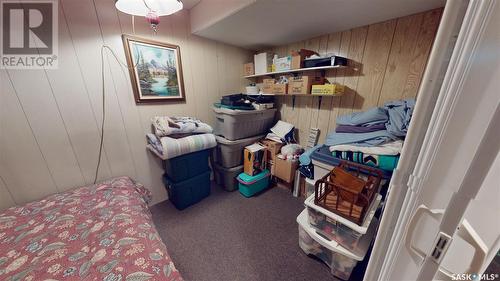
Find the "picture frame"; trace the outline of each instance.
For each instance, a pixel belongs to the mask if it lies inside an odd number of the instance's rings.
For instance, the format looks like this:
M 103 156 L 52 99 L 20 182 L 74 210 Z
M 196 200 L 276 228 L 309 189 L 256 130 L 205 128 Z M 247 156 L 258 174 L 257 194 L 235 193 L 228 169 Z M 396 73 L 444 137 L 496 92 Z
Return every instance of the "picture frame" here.
M 136 104 L 174 102 L 183 102 L 186 100 L 184 87 L 180 47 L 177 45 L 146 39 L 130 35 L 123 34 L 122 37 L 127 62 Z

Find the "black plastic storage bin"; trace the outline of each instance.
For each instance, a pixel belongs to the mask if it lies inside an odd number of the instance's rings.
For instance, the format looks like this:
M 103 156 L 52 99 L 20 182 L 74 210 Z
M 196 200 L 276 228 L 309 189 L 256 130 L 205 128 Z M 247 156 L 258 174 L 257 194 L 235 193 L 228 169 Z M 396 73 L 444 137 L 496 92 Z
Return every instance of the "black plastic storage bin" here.
M 190 206 L 199 202 L 210 195 L 210 185 L 211 187 L 210 177 L 211 171 L 207 170 L 206 172 L 202 173 L 191 178 L 180 182 L 175 182 L 165 174 L 163 177 L 164 184 L 168 191 L 169 199 L 177 209 L 182 210 Z
M 318 58 L 310 59 L 305 59 L 304 62 L 304 68 L 316 67 L 331 66 L 346 66 L 347 64 L 347 60 L 345 57 L 335 56 L 331 56 L 329 57 Z
M 170 159 L 164 161 L 164 168 L 165 172 L 168 176 L 173 182 L 180 182 L 188 179 L 203 173 L 210 169 L 209 166 L 209 158 L 211 149 L 204 150 L 183 155 Z

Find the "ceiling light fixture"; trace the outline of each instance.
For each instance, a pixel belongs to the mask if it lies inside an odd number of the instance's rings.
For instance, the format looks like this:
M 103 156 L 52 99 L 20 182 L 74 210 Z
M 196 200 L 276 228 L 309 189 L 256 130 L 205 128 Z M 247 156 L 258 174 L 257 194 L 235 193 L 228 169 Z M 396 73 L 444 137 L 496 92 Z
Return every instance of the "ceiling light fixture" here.
M 121 12 L 135 16 L 141 16 L 145 17 L 148 22 L 155 33 L 156 33 L 158 24 L 160 23 L 159 17 L 162 16 L 170 15 L 181 10 L 183 7 L 183 3 L 179 0 L 116 0 L 115 7 Z

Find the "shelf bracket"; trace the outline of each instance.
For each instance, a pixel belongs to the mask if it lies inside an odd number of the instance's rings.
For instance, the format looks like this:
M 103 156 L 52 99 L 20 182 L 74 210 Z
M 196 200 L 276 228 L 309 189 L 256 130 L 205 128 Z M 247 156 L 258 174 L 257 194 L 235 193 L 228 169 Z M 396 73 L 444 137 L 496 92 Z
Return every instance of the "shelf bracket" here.
M 296 97 L 294 94 L 292 97 L 292 110 L 296 109 L 295 108 L 295 105 Z
M 319 96 L 318 99 L 318 110 L 320 110 L 321 109 L 322 97 L 323 96 Z

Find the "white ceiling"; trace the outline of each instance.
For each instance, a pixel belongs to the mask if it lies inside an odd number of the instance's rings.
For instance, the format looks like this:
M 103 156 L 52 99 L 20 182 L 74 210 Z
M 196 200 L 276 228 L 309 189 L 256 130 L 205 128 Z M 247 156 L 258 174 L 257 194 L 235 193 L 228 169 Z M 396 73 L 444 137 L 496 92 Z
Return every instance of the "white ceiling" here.
M 183 4 L 183 8 L 187 10 L 191 9 L 192 8 L 202 0 L 181 0 Z
M 213 20 L 203 28 L 193 32 L 203 37 L 254 50 L 261 49 L 272 46 L 277 46 L 310 38 L 319 35 L 331 33 L 416 13 L 444 6 L 446 0 L 257 0 L 217 21 Z M 201 0 L 201 2 L 210 1 L 225 1 L 223 0 Z M 201 9 L 202 5 L 193 7 L 192 12 L 199 6 Z

